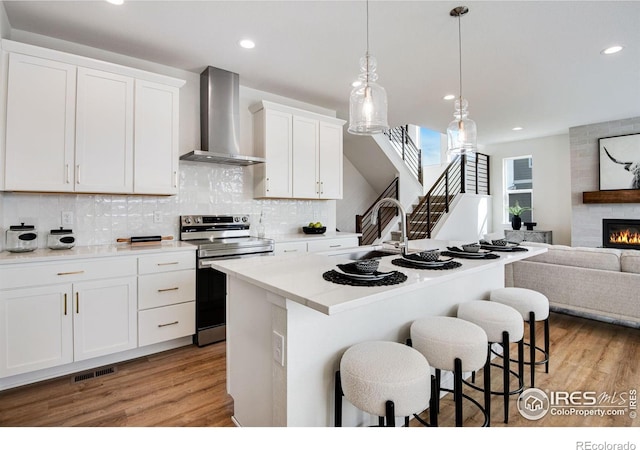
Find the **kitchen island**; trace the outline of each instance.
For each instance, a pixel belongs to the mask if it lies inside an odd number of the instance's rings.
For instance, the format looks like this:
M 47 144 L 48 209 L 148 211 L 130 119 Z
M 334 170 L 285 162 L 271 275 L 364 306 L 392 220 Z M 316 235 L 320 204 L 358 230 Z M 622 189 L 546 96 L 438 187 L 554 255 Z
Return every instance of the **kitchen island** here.
M 234 421 L 241 426 L 333 426 L 333 400 L 334 376 L 343 353 L 350 345 L 367 340 L 384 340 L 403 342 L 409 337 L 409 326 L 414 319 L 430 315 L 455 315 L 457 303 L 470 300 L 486 299 L 492 289 L 504 286 L 504 265 L 546 251 L 540 248 L 530 248 L 525 252 L 500 252 L 498 259 L 455 259 L 463 265 L 450 270 L 408 269 L 392 264 L 400 255 L 381 257 L 379 271 L 399 270 L 408 277 L 403 283 L 387 286 L 349 286 L 326 281 L 322 275 L 339 264 L 351 262 L 355 253 L 362 247 L 321 254 L 284 255 L 271 257 L 215 261 L 212 267 L 227 274 L 227 390 L 234 399 Z M 378 421 L 344 401 L 342 422 L 346 425 L 369 425 Z M 456 245 L 460 243 L 426 240 L 410 241 L 410 251 Z

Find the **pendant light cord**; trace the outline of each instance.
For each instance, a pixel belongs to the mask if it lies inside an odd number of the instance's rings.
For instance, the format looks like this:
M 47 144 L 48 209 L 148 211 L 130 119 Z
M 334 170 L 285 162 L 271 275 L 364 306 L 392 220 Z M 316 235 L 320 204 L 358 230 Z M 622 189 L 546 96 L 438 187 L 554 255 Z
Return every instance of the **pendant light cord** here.
M 459 31 L 459 85 L 459 91 L 460 107 L 462 110 L 462 65 L 461 34 L 461 18 L 462 14 L 459 14 L 458 17 L 459 27 L 458 25 Z
M 370 84 L 369 83 L 369 2 L 370 1 L 366 0 L 366 56 L 366 85 Z

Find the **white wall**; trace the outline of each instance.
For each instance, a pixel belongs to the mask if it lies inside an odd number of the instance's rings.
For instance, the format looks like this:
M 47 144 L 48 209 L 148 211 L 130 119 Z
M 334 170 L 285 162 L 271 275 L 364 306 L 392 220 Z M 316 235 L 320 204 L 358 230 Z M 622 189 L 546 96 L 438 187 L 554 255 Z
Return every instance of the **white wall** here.
M 461 194 L 451 210 L 450 214 L 440 228 L 437 228 L 432 238 L 442 240 L 457 240 L 469 242 L 476 242 L 483 238 L 492 227 L 492 206 L 493 200 L 491 196 L 471 194 Z
M 557 135 L 548 137 L 485 146 L 484 152 L 491 156 L 490 170 L 491 174 L 491 194 L 493 198 L 493 226 L 490 232 L 496 232 L 506 229 L 510 229 L 510 225 L 503 223 L 504 193 L 502 178 L 503 166 L 503 159 L 507 158 L 531 155 L 533 159 L 533 221 L 537 223 L 536 230 L 551 230 L 553 234 L 553 244 L 571 245 L 571 223 L 572 219 L 571 204 L 571 173 L 569 139 L 569 135 Z
M 343 172 L 344 176 L 343 189 L 343 199 L 336 201 L 336 224 L 338 229 L 343 232 L 355 232 L 355 216 L 359 214 L 363 214 L 373 203 L 377 199 L 378 194 L 351 162 L 348 158 L 343 157 Z
M 4 228 L 22 221 L 36 225 L 44 237 L 49 230 L 60 226 L 62 210 L 74 213 L 75 221 L 73 229 L 77 236 L 77 245 L 96 245 L 113 243 L 116 238 L 144 234 L 158 234 L 178 236 L 178 216 L 188 214 L 250 214 L 252 222 L 257 223 L 260 213 L 264 212 L 267 235 L 299 232 L 299 227 L 313 221 L 320 221 L 330 230 L 336 229 L 336 201 L 329 200 L 253 200 L 253 168 L 180 162 L 179 171 L 179 195 L 169 197 L 145 196 L 12 193 L 0 193 L 0 226 Z M 134 58 L 18 30 L 11 30 L 11 39 L 18 41 L 98 59 L 184 79 L 186 83 L 180 91 L 180 154 L 200 148 L 199 97 L 199 74 L 181 70 Z M 324 108 L 241 86 L 240 91 L 241 154 L 252 154 L 252 129 L 249 105 L 264 99 L 336 117 L 335 112 Z M 0 31 L 5 35 L 4 6 L 0 10 Z M 161 223 L 153 223 L 153 211 L 159 211 L 163 218 Z M 46 245 L 46 239 L 40 239 L 40 246 Z M 0 251 L 4 245 L 4 239 L 0 239 Z

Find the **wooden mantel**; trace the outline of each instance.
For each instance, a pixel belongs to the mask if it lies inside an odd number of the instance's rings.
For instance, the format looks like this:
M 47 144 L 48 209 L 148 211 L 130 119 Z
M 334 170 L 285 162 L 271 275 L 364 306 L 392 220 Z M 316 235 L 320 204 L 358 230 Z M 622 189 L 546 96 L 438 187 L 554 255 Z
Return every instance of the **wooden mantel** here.
M 627 189 L 629 190 L 609 190 L 601 191 L 583 192 L 583 203 L 640 203 L 640 190 Z

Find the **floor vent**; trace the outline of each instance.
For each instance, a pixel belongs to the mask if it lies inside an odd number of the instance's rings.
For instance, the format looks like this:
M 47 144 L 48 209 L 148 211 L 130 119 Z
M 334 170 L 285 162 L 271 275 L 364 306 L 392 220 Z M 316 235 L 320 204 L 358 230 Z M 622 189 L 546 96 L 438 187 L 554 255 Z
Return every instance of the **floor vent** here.
M 95 370 L 74 375 L 72 378 L 72 383 L 76 383 L 103 376 L 111 374 L 116 373 L 117 369 L 114 365 L 111 367 L 101 368 Z

